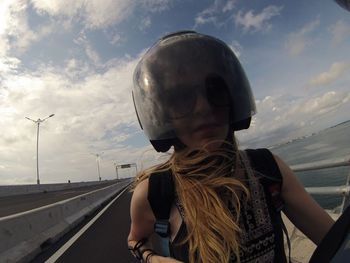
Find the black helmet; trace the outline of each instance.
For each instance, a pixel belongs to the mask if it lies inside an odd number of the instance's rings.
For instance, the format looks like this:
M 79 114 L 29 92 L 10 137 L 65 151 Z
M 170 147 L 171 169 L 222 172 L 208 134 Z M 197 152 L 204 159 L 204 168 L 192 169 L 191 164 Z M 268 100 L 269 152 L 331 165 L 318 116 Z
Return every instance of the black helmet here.
M 222 41 L 213 37 L 192 31 L 183 31 L 166 35 L 147 51 L 138 64 L 134 72 L 133 99 L 136 112 L 139 122 L 156 151 L 166 152 L 177 140 L 172 120 L 169 116 L 168 111 L 171 106 L 178 111 L 178 117 L 188 114 L 191 110 L 193 102 L 191 92 L 194 83 L 185 84 L 180 87 L 174 85 L 184 76 L 188 76 L 201 86 L 218 86 L 226 85 L 226 101 L 230 107 L 230 124 L 233 130 L 248 129 L 251 118 L 256 112 L 254 100 L 247 77 L 237 58 L 230 48 Z M 216 93 L 222 92 L 215 88 L 211 88 L 207 93 L 208 101 L 213 104 L 220 104 L 220 97 Z M 177 95 L 178 100 L 174 101 Z
M 336 2 L 343 8 L 348 11 L 350 11 L 350 0 L 335 0 L 335 2 Z

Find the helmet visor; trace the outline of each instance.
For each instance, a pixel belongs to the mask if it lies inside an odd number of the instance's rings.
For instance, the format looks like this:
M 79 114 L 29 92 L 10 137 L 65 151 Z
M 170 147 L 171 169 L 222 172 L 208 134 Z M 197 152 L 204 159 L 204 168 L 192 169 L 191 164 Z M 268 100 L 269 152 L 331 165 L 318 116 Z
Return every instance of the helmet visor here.
M 213 110 L 224 107 L 230 107 L 230 123 L 238 122 L 252 116 L 255 112 L 255 105 L 248 81 L 239 62 L 231 50 L 221 41 L 211 37 L 195 33 L 177 36 L 162 40 L 148 51 L 138 65 L 135 71 L 133 92 L 135 107 L 142 127 L 150 140 L 159 140 L 176 138 L 176 132 L 172 120 L 191 117 L 199 98 L 205 98 Z
M 164 105 L 168 105 L 165 110 L 166 114 L 164 115 L 170 119 L 178 119 L 191 117 L 193 114 L 195 106 L 199 97 L 201 96 L 207 100 L 210 106 L 214 108 L 227 107 L 230 105 L 228 88 L 226 84 L 223 79 L 218 76 L 208 76 L 205 81 L 202 85 L 182 86 L 172 89 L 166 90 L 162 95 L 164 99 L 163 100 Z

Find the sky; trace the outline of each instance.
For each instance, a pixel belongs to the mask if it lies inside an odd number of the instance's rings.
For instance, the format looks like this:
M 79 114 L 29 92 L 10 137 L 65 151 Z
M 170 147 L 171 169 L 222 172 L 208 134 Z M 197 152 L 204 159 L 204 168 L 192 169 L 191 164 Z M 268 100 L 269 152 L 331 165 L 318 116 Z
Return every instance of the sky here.
M 56 114 L 40 124 L 39 149 L 39 170 L 41 183 L 52 183 L 90 181 L 98 180 L 98 162 L 102 180 L 116 178 L 115 164 L 136 163 L 138 170 L 166 159 L 169 155 L 156 153 L 140 128 L 135 114 L 131 96 L 133 70 L 143 53 L 164 34 L 181 30 L 193 30 L 220 38 L 228 44 L 239 58 L 249 79 L 256 101 L 257 111 L 248 130 L 237 132 L 237 137 L 242 148 L 267 147 L 318 131 L 350 119 L 350 13 L 331 0 L 249 0 L 74 0 L 0 0 L 0 185 L 36 183 L 36 159 L 37 125 L 24 117 L 36 120 Z M 119 169 L 120 177 L 134 176 L 136 166 L 128 169 Z M 96 153 L 101 155 L 97 163 Z

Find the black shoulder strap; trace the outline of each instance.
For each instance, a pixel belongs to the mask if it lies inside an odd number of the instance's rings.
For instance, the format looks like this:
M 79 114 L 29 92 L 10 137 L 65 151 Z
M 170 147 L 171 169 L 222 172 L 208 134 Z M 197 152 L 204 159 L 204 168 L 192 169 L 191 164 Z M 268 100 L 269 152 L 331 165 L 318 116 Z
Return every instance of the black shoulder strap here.
M 253 169 L 264 175 L 261 179 L 263 186 L 267 188 L 271 196 L 271 199 L 276 211 L 279 212 L 284 208 L 284 202 L 281 194 L 283 179 L 278 166 L 272 154 L 268 149 L 263 148 L 261 149 L 247 149 L 246 152 L 250 160 Z
M 171 207 L 173 203 L 174 199 L 174 184 L 172 175 L 170 171 L 165 171 L 163 172 L 151 173 L 149 180 L 148 193 L 148 200 L 155 216 L 157 220 L 168 220 L 169 218 Z
M 343 213 L 338 219 L 317 247 L 312 256 L 309 262 L 311 263 L 326 262 L 338 263 L 345 262 L 349 262 L 350 258 L 350 207 L 349 205 Z
M 271 183 L 276 182 L 282 183 L 282 176 L 280 172 L 279 168 L 275 160 L 271 151 L 265 148 L 260 148 L 262 149 L 247 149 L 246 152 L 248 155 L 252 164 L 253 168 L 262 173 L 266 176 L 266 177 Z
M 153 212 L 156 219 L 154 227 L 154 231 L 159 235 L 160 241 L 160 247 L 163 256 L 170 256 L 169 246 L 170 226 L 169 220 L 171 208 L 174 201 L 175 196 L 175 192 L 173 179 L 172 174 L 170 170 L 167 171 L 154 173 L 150 174 L 148 189 L 148 200 Z

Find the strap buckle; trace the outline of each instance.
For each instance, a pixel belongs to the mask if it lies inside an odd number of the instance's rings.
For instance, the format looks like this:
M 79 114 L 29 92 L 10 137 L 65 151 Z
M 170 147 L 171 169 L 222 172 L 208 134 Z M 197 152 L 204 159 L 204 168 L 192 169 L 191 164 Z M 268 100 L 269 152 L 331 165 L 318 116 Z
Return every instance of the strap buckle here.
M 170 224 L 168 220 L 157 220 L 154 225 L 154 229 L 157 234 L 163 238 L 169 236 L 170 232 Z

